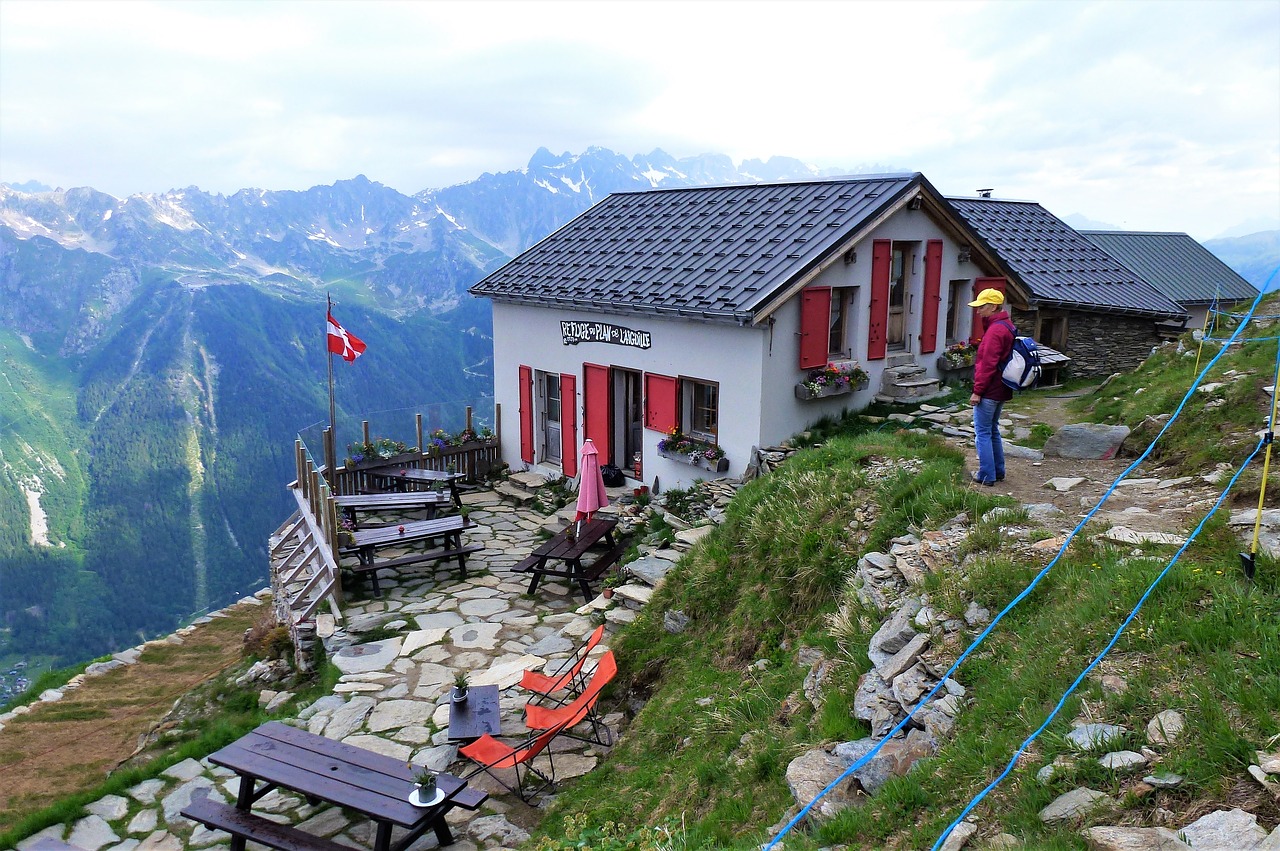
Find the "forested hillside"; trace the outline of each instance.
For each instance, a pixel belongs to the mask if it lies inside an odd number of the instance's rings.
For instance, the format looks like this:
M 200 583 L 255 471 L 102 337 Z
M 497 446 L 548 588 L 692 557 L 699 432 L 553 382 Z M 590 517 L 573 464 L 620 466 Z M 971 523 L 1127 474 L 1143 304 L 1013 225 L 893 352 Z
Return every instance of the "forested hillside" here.
M 73 660 L 137 642 L 138 635 L 170 630 L 185 617 L 260 587 L 266 577 L 266 538 L 293 509 L 285 485 L 293 475 L 293 438 L 301 429 L 327 419 L 326 367 L 323 332 L 324 303 L 284 296 L 244 285 L 191 289 L 168 283 L 151 285 L 117 318 L 109 342 L 79 363 L 26 351 L 28 364 L 5 358 L 4 383 L 39 387 L 39 393 L 23 394 L 25 425 L 0 437 L 6 475 L 12 483 L 21 467 L 43 470 L 41 506 L 51 519 L 47 546 L 31 541 L 29 509 L 17 487 L 0 488 L 5 553 L 0 564 L 3 609 L 14 647 Z M 369 353 L 353 365 L 337 363 L 339 395 L 346 437 L 355 439 L 354 424 L 370 410 L 402 410 L 406 437 L 412 424 L 412 410 L 424 400 L 479 400 L 488 388 L 488 375 L 468 375 L 467 341 L 451 317 L 418 313 L 400 320 L 352 305 L 342 319 L 371 343 Z M 31 436 L 43 434 L 38 453 Z M 26 348 L 11 338 L 6 349 Z
M 0 185 L 0 510 L 0 658 L 43 653 L 69 664 L 174 628 L 179 621 L 266 582 L 266 537 L 293 509 L 283 485 L 292 478 L 293 440 L 301 431 L 318 451 L 320 426 L 328 420 L 323 329 L 326 292 L 335 295 L 339 320 L 370 345 L 356 364 L 337 363 L 339 445 L 358 439 L 359 420 L 368 418 L 376 434 L 411 441 L 414 411 L 456 431 L 468 403 L 486 418 L 492 389 L 489 304 L 466 294 L 470 284 L 612 191 L 756 179 L 746 169 L 774 178 L 815 176 L 804 164 L 783 158 L 734 166 L 724 155 L 677 159 L 658 151 L 631 160 L 601 148 L 578 155 L 537 152 L 527 168 L 410 196 L 360 177 L 302 191 L 243 190 L 227 197 L 190 188 L 118 199 L 89 188 L 28 192 Z

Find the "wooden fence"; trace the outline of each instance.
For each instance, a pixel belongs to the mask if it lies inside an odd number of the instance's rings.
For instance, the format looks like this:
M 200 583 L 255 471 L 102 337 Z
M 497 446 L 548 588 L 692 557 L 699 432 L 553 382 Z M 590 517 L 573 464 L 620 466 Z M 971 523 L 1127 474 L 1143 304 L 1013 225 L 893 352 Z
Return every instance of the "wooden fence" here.
M 325 476 L 334 495 L 344 495 L 375 492 L 379 489 L 374 471 L 391 467 L 407 469 L 428 469 L 463 473 L 467 483 L 482 482 L 501 462 L 501 446 L 497 437 L 460 444 L 401 453 L 387 458 L 369 459 L 350 465 L 338 462 L 333 434 L 327 428 L 323 434 L 325 462 Z M 426 441 L 421 414 L 416 414 L 416 447 L 424 447 Z M 369 423 L 365 420 L 362 425 L 364 444 L 370 443 Z M 469 406 L 466 410 L 466 431 L 472 431 L 472 410 Z M 496 425 L 500 427 L 501 419 L 500 406 L 495 406 Z

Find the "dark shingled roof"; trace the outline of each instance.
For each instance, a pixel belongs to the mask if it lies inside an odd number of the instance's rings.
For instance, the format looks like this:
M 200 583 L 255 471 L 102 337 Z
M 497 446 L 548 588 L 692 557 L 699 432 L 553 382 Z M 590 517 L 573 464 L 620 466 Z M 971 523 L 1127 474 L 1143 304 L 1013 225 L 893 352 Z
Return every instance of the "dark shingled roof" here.
M 1255 288 L 1202 245 L 1185 233 L 1134 232 L 1129 231 L 1081 231 L 1084 235 L 1169 297 L 1183 305 L 1204 305 L 1219 301 L 1253 300 L 1258 294 Z
M 1088 310 L 1106 310 L 1168 318 L 1183 318 L 1186 314 L 1182 308 L 1105 251 L 1036 203 L 979 198 L 949 198 L 948 202 L 1028 290 L 1037 306 L 1058 306 Z
M 678 315 L 728 321 L 751 321 L 772 296 L 821 262 L 887 206 L 922 185 L 933 191 L 918 172 L 794 183 L 699 187 L 612 194 L 469 289 L 471 293 L 501 301 Z

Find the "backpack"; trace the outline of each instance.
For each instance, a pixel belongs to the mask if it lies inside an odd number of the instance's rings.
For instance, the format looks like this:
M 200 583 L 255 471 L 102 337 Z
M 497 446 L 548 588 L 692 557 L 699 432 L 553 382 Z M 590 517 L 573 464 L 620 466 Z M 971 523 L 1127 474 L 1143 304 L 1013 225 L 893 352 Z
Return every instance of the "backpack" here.
M 1018 336 L 1015 326 L 1009 325 L 1014 333 L 1013 344 L 1009 356 L 999 364 L 1002 382 L 1015 391 L 1033 388 L 1041 377 L 1042 367 L 1036 342 L 1032 337 Z

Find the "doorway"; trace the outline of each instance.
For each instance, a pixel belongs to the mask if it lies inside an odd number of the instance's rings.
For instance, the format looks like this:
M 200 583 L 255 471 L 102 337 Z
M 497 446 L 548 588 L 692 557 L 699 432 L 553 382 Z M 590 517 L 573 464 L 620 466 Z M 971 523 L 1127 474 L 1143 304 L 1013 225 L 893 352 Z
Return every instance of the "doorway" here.
M 629 475 L 635 475 L 637 464 L 643 461 L 642 444 L 644 409 L 642 391 L 642 372 L 613 367 L 611 371 L 612 385 L 612 395 L 610 461 Z
M 554 464 L 562 464 L 561 383 L 560 375 L 556 373 L 538 372 L 538 380 L 541 430 L 542 434 L 541 447 L 541 461 Z
M 903 351 L 906 347 L 906 295 L 915 258 L 908 245 L 895 243 L 892 249 L 892 253 L 887 326 L 886 332 L 888 349 Z

